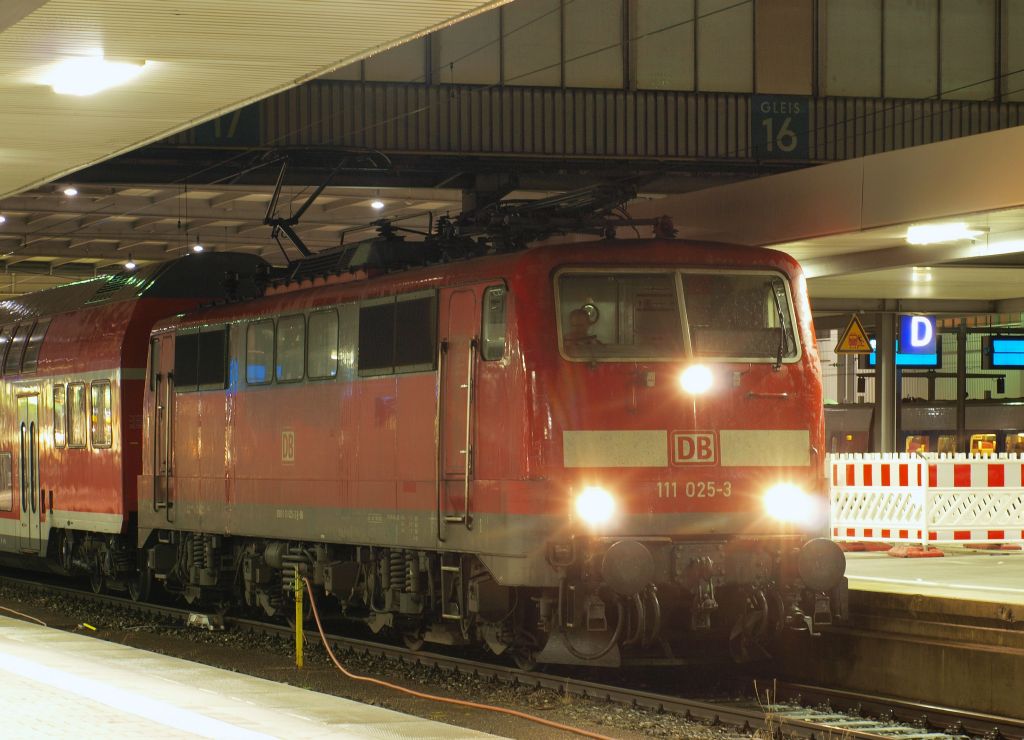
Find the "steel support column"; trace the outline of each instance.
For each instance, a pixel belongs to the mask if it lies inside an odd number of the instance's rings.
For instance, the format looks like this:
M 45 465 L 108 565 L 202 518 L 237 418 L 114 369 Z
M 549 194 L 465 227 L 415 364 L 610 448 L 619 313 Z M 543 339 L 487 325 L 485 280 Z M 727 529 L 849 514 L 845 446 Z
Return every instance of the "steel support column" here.
M 897 316 L 891 312 L 877 315 L 875 387 L 875 409 L 873 434 L 876 450 L 883 452 L 898 452 L 897 445 L 899 418 L 899 399 L 897 393 L 897 375 L 895 351 L 896 327 Z
M 961 452 L 969 452 L 969 445 L 966 430 L 967 369 L 967 342 L 968 332 L 965 320 L 961 319 L 957 330 L 956 367 L 956 451 Z

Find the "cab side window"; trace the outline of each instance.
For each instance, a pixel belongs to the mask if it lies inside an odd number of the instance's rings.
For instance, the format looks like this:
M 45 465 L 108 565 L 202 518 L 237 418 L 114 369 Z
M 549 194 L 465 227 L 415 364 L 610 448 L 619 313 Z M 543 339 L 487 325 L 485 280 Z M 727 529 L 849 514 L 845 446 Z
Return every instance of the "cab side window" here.
M 274 323 L 272 318 L 251 323 L 247 328 L 246 351 L 246 382 L 251 385 L 262 385 L 270 383 L 273 377 L 274 351 Z
M 303 380 L 304 372 L 305 340 L 305 318 L 302 314 L 282 317 L 278 321 L 276 343 L 276 377 L 279 382 L 286 382 Z
M 364 301 L 359 308 L 358 331 L 358 371 L 361 376 L 425 371 L 434 368 L 437 349 L 437 295 L 432 291 L 387 298 Z
M 227 375 L 227 327 L 220 327 L 212 329 L 206 328 L 198 331 L 192 330 L 175 336 L 174 376 L 175 390 L 181 392 L 201 390 L 222 389 L 226 387 Z
M 482 311 L 482 335 L 481 352 L 484 360 L 497 360 L 502 358 L 505 352 L 507 323 L 506 312 L 506 289 L 502 286 L 496 286 L 487 289 L 484 293 Z
M 319 379 L 336 377 L 338 373 L 338 345 L 339 323 L 338 312 L 334 309 L 313 312 L 309 317 L 308 324 L 307 359 L 307 373 L 309 378 Z

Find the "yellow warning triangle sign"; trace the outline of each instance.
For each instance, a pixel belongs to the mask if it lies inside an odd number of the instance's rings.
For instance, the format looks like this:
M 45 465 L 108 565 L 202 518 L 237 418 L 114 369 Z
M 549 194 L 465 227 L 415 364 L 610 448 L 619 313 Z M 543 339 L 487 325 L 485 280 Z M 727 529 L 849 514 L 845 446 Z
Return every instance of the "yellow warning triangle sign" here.
M 861 322 L 855 313 L 840 338 L 835 350 L 838 353 L 869 354 L 873 351 L 866 332 Z

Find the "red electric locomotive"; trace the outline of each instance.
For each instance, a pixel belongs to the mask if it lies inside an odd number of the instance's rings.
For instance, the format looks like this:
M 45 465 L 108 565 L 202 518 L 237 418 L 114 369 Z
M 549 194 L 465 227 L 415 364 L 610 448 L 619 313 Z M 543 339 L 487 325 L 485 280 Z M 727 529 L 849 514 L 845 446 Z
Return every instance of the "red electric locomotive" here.
M 832 542 L 814 537 L 827 529 L 820 369 L 804 281 L 794 260 L 776 251 L 657 238 L 543 246 L 475 259 L 409 266 L 416 246 L 387 237 L 306 259 L 256 299 L 199 309 L 159 322 L 152 333 L 144 393 L 138 511 L 140 594 L 157 582 L 193 603 L 237 600 L 272 615 L 286 609 L 297 569 L 314 583 L 320 608 L 402 635 L 410 643 L 482 644 L 522 661 L 594 664 L 685 661 L 729 650 L 738 659 L 762 658 L 784 627 L 813 631 L 843 612 L 845 558 Z
M 136 485 L 141 466 L 142 400 L 149 332 L 156 320 L 216 299 L 253 297 L 259 290 L 254 279 L 268 267 L 260 257 L 235 254 L 202 254 L 119 274 L 97 277 L 0 303 L 0 370 L 3 374 L 0 401 L 0 559 L 20 565 L 51 565 L 63 572 L 78 571 L 89 575 L 96 590 L 107 584 L 121 589 L 137 584 Z

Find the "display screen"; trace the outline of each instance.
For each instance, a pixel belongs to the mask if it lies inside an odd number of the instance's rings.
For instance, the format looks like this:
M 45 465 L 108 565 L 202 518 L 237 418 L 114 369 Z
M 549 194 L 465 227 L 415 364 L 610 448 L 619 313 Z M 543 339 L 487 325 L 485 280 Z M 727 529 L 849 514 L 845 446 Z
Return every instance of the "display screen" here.
M 982 337 L 982 369 L 1019 369 L 1024 368 L 1024 335 L 1007 335 L 1003 336 L 988 336 Z
M 901 368 L 936 369 L 941 368 L 941 342 L 936 342 L 936 351 L 932 354 L 911 354 L 900 352 L 900 344 L 897 338 L 896 343 L 896 367 Z M 876 352 L 872 351 L 869 355 L 860 355 L 865 359 L 862 367 L 875 369 L 877 359 Z M 876 339 L 870 338 L 870 343 L 873 350 L 876 345 Z

